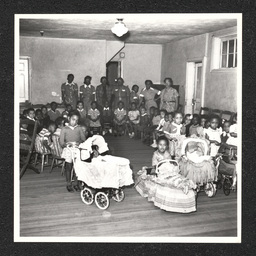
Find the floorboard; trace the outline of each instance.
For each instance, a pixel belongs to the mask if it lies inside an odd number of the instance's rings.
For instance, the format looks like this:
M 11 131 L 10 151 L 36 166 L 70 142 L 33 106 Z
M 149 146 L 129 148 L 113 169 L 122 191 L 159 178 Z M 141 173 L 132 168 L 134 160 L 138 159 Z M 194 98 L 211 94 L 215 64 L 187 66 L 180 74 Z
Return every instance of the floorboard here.
M 202 192 L 199 193 L 197 201 L 197 212 L 188 214 L 171 213 L 161 210 L 140 196 L 132 186 L 125 189 L 125 200 L 120 203 L 110 200 L 110 206 L 106 211 L 102 211 L 97 208 L 95 204 L 88 206 L 82 203 L 80 197 L 80 193 L 68 193 L 65 186 L 65 181 L 64 177 L 60 175 L 60 168 L 55 168 L 51 174 L 48 167 L 44 172 L 38 175 L 32 171 L 28 170 L 20 181 L 20 235 L 25 237 L 36 236 L 107 236 L 149 236 L 167 236 L 171 237 L 180 236 L 206 236 L 204 237 L 223 236 L 231 237 L 237 235 L 237 198 L 236 193 L 231 192 L 229 196 L 225 196 L 222 190 L 218 191 L 215 197 L 209 198 Z M 114 155 L 125 157 L 130 159 L 134 174 L 144 165 L 150 165 L 153 151 L 150 147 L 145 145 L 140 140 L 132 140 L 127 137 L 108 137 L 107 139 Z

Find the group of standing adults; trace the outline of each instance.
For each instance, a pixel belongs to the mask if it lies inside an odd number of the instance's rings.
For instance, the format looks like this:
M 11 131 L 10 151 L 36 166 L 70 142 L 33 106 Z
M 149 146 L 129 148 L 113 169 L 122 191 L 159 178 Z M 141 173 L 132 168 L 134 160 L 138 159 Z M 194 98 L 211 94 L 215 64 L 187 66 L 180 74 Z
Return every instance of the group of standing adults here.
M 132 102 L 136 102 L 138 107 L 144 104 L 148 112 L 151 107 L 158 107 L 156 100 L 160 97 L 160 109 L 164 109 L 168 112 L 175 112 L 178 108 L 178 99 L 179 95 L 176 89 L 172 88 L 173 82 L 171 78 L 165 78 L 164 82 L 165 88 L 161 91 L 157 90 L 152 87 L 153 84 L 151 80 L 145 80 L 145 89 L 144 87 L 139 94 L 139 86 L 134 85 L 131 91 L 128 86 L 125 86 L 123 78 L 119 77 L 116 81 L 116 85 L 110 85 L 108 82 L 106 77 L 101 77 L 100 82 L 102 83 L 95 88 L 91 83 L 91 77 L 87 75 L 84 79 L 84 83 L 78 90 L 78 85 L 74 81 L 74 74 L 69 74 L 67 78 L 67 82 L 61 85 L 62 97 L 63 103 L 66 105 L 70 104 L 74 110 L 77 108 L 77 103 L 79 100 L 83 102 L 85 111 L 88 111 L 91 107 L 91 103 L 96 100 L 99 110 L 101 110 L 105 107 L 106 103 L 114 109 L 117 108 L 118 102 L 121 101 L 124 103 L 124 108 L 129 109 Z

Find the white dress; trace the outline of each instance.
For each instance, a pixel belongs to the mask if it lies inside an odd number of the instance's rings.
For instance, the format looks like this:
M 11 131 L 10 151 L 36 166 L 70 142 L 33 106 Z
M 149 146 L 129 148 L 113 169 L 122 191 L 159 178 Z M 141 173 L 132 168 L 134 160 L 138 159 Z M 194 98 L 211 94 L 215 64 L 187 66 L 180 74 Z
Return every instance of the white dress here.
M 209 138 L 209 140 L 214 140 L 220 143 L 221 141 L 221 137 L 220 137 L 222 133 L 222 128 L 218 128 L 215 130 L 213 130 L 210 126 L 208 129 L 204 129 L 204 137 L 207 134 Z M 211 143 L 210 146 L 210 156 L 214 157 L 214 156 L 218 155 L 217 154 L 220 146 L 218 146 L 213 143 Z

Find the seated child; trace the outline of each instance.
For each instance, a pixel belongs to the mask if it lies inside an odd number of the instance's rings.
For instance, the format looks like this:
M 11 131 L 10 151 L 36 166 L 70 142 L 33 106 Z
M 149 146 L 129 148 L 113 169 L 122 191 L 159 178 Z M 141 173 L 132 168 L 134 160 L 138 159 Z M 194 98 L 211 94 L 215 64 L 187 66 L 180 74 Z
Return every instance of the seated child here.
M 135 103 L 137 107 L 139 104 L 139 100 L 140 98 L 138 93 L 139 91 L 139 86 L 135 84 L 135 85 L 132 86 L 132 89 L 130 95 L 130 103 Z
M 182 124 L 183 117 L 182 113 L 176 112 L 173 121 L 164 132 L 165 136 L 170 140 L 169 150 L 172 157 L 174 159 L 175 156 L 179 157 L 180 153 L 181 146 L 183 139 L 184 141 L 186 131 L 186 127 L 183 125 Z
M 203 134 L 203 129 L 200 125 L 200 119 L 199 115 L 195 114 L 194 114 L 192 119 L 192 123 L 189 128 L 189 137 L 193 136 L 198 137 L 202 136 Z
M 237 135 L 238 130 L 237 121 L 237 114 L 235 114 L 233 118 L 233 123 L 230 127 L 230 136 L 227 141 L 227 144 L 235 146 L 237 146 L 238 142 Z
M 83 101 L 78 101 L 77 104 L 77 111 L 79 112 L 80 116 L 79 120 L 79 124 L 86 124 L 87 122 L 87 114 L 85 108 L 84 110 L 84 105 Z
M 78 124 L 79 117 L 79 113 L 76 111 L 74 111 L 70 113 L 69 118 L 69 124 L 66 126 L 62 128 L 60 135 L 60 145 L 64 148 L 62 154 L 62 158 L 66 159 L 65 160 L 65 168 L 66 174 L 67 190 L 70 192 L 74 192 L 74 188 L 77 191 L 81 190 L 80 189 L 77 182 L 76 175 L 74 175 L 75 179 L 73 187 L 71 179 L 71 174 L 73 166 L 72 156 L 72 152 L 74 152 L 74 148 L 80 144 L 81 143 L 85 141 L 85 135 L 82 129 Z
M 69 115 L 69 114 L 72 110 L 72 106 L 70 104 L 66 104 L 66 108 L 65 109 L 62 113 L 62 117 L 66 118 L 67 119 Z
M 143 133 L 143 137 L 144 135 L 144 134 L 146 131 L 149 125 L 150 124 L 148 115 L 146 111 L 146 108 L 145 107 L 141 107 L 140 115 L 140 119 L 137 130 L 138 130 L 138 131 Z
M 28 151 L 30 147 L 31 141 L 32 140 L 28 133 L 28 129 L 27 131 L 29 120 L 27 118 L 24 118 L 20 119 L 20 141 L 22 141 L 22 143 L 20 143 L 20 148 L 21 152 L 23 150 Z
M 189 137 L 189 129 L 191 125 L 191 120 L 193 116 L 190 114 L 186 114 L 184 117 L 183 121 L 183 125 L 184 125 L 186 129 L 186 134 L 185 132 L 186 137 Z
M 90 122 L 89 123 L 90 130 L 93 135 L 95 131 L 98 135 L 101 131 L 100 115 L 100 111 L 97 109 L 97 105 L 96 101 L 93 101 L 91 104 L 91 109 L 88 110 L 88 114 L 87 115 Z
M 181 189 L 185 194 L 187 194 L 189 189 L 195 189 L 196 185 L 190 180 L 181 175 L 177 163 L 164 163 L 156 170 L 157 165 L 162 161 L 165 160 L 171 160 L 171 156 L 168 150 L 169 140 L 165 137 L 163 136 L 158 138 L 157 143 L 157 150 L 153 153 L 152 162 L 152 167 L 151 174 L 155 172 L 156 172 L 156 177 L 152 178 L 153 181 L 158 184 L 170 187 L 177 188 Z
M 41 109 L 37 109 L 35 112 L 35 120 L 39 121 L 38 122 L 38 131 L 40 131 L 44 126 L 44 122 L 42 113 Z
M 124 135 L 126 122 L 127 116 L 127 112 L 124 108 L 124 103 L 121 101 L 118 102 L 118 107 L 114 112 L 114 121 L 113 119 L 114 127 L 114 134 L 115 136 L 120 135 L 118 136 Z
M 42 129 L 36 137 L 35 142 L 35 149 L 37 153 L 44 154 L 50 154 L 51 152 L 51 148 L 52 144 L 51 137 L 54 133 L 56 129 L 56 125 L 55 122 L 51 121 L 50 121 L 47 127 Z
M 50 120 L 55 122 L 56 119 L 60 116 L 61 116 L 60 112 L 57 110 L 57 106 L 58 106 L 56 102 L 51 102 L 50 106 L 51 108 L 48 112 L 48 114 L 50 118 Z
M 157 133 L 162 131 L 164 123 L 166 122 L 165 119 L 165 118 L 167 114 L 166 110 L 162 109 L 160 111 L 160 121 L 158 125 L 153 132 L 153 144 L 151 144 L 151 147 L 156 148 L 157 146 L 156 139 L 157 141 Z
M 32 108 L 30 108 L 26 111 L 28 111 L 27 117 L 26 117 L 28 120 L 28 126 L 27 128 L 29 136 L 31 136 L 32 137 L 35 124 L 35 110 Z
M 54 135 L 60 136 L 61 130 L 65 125 L 65 123 L 66 119 L 63 117 L 59 117 L 55 120 L 56 128 L 56 132 L 55 130 Z
M 50 117 L 49 117 L 47 108 L 44 104 L 41 108 L 43 123 L 43 127 L 46 127 L 50 121 Z
M 205 138 L 209 141 L 210 145 L 210 156 L 214 157 L 217 155 L 219 148 L 221 144 L 221 137 L 222 131 L 221 127 L 219 128 L 218 129 L 219 123 L 219 117 L 214 115 L 210 118 L 209 123 L 210 121 L 210 127 L 204 129 L 204 134 Z
M 108 131 L 111 135 L 112 134 L 112 130 L 113 114 L 108 101 L 106 101 L 103 108 L 102 112 L 101 121 L 103 128 L 103 137 Z
M 131 104 L 131 109 L 128 113 L 128 118 L 127 122 L 128 126 L 129 136 L 131 138 L 133 138 L 137 132 L 138 125 L 140 121 L 140 113 L 136 106 L 136 103 L 134 102 L 132 103 Z

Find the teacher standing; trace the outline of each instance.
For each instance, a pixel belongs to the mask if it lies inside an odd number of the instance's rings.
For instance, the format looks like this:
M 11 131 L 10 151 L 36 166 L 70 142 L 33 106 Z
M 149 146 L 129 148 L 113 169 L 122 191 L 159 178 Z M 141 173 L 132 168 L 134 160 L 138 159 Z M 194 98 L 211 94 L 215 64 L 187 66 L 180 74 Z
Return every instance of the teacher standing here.
M 165 87 L 161 92 L 160 98 L 161 100 L 160 105 L 160 109 L 165 109 L 168 113 L 177 111 L 178 107 L 178 99 L 179 95 L 176 89 L 173 88 L 173 82 L 172 78 L 165 78 L 164 81 Z

